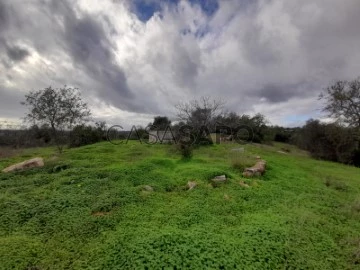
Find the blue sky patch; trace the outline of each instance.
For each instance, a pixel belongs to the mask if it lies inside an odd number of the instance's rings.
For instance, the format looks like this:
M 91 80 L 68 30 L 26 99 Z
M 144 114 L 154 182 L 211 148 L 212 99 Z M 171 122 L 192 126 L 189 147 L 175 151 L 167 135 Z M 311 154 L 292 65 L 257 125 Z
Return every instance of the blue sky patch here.
M 219 9 L 219 5 L 217 0 L 188 0 L 193 4 L 198 4 L 202 8 L 203 12 L 210 16 L 214 15 L 215 12 Z
M 149 20 L 155 13 L 161 11 L 163 5 L 177 5 L 181 1 L 188 1 L 194 5 L 198 5 L 202 8 L 203 12 L 209 16 L 211 16 L 219 9 L 219 5 L 217 0 L 149 0 L 134 0 L 133 5 L 135 13 L 141 21 L 145 22 Z

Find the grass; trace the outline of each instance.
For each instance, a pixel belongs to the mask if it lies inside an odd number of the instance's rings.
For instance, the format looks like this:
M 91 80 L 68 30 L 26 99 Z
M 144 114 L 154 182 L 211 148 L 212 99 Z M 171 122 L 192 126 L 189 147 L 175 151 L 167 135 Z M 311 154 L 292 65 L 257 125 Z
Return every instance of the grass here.
M 0 269 L 355 269 L 360 268 L 360 169 L 338 164 L 310 159 L 307 154 L 291 146 L 277 144 L 273 146 L 245 145 L 245 153 L 235 153 L 230 150 L 239 146 L 231 144 L 222 144 L 195 149 L 192 160 L 183 160 L 171 145 L 147 145 L 136 142 L 117 146 L 106 142 L 67 151 L 60 156 L 54 156 L 54 149 L 48 148 L 24 150 L 15 156 L 0 160 L 0 168 L 28 158 L 43 156 L 47 162 L 44 168 L 6 174 L 0 172 Z M 269 164 L 266 174 L 258 179 L 246 180 L 241 177 L 243 167 L 248 166 L 258 154 Z M 215 176 L 224 174 L 230 178 L 229 182 L 215 189 L 208 182 Z M 189 192 L 184 189 L 188 181 L 197 181 L 197 187 Z M 238 184 L 243 180 L 251 186 L 246 189 Z M 284 147 L 291 150 L 286 154 L 277 153 Z M 144 191 L 145 184 L 152 186 L 154 191 Z

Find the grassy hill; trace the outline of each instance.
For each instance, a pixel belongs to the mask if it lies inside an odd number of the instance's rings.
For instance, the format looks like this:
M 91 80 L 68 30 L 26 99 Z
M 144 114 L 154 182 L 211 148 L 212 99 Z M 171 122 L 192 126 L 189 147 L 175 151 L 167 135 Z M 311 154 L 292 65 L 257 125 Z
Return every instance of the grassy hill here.
M 54 149 L 32 149 L 24 151 L 17 156 L 0 160 L 0 169 L 19 161 L 38 156 L 44 157 L 47 164 L 44 168 L 6 174 L 0 172 L 0 269 L 356 269 L 360 267 L 360 169 L 338 164 L 310 159 L 306 154 L 294 148 L 287 154 L 277 153 L 284 145 L 267 146 L 255 145 L 246 145 L 244 154 L 230 149 L 243 146 L 226 144 L 203 147 L 195 150 L 193 160 L 182 160 L 172 145 L 146 145 L 135 142 L 117 146 L 105 142 L 99 144 L 68 150 L 60 156 L 54 156 Z M 243 179 L 241 175 L 243 167 L 252 163 L 255 155 L 259 155 L 268 162 L 268 170 L 263 177 L 250 180 Z M 229 183 L 215 188 L 209 185 L 209 180 L 223 173 L 230 179 Z M 183 189 L 189 180 L 196 181 L 199 185 L 191 191 Z M 145 184 L 154 187 L 154 192 L 142 190 Z M 246 181 L 251 187 L 245 188 L 238 184 L 241 180 Z

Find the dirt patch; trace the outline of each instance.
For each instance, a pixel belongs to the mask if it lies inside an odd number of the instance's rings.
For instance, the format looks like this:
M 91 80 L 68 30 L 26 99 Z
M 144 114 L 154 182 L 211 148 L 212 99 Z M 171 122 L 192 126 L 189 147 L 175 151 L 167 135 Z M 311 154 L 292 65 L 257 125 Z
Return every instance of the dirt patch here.
M 99 212 L 95 212 L 91 213 L 92 216 L 101 217 L 101 216 L 105 216 L 110 214 L 110 212 L 106 212 L 98 211 Z

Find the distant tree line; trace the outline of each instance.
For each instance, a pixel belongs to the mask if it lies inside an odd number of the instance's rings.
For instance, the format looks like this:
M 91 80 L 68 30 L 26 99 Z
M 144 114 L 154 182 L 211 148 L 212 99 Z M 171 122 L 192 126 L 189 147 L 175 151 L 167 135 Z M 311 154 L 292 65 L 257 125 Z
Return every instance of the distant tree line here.
M 231 139 L 238 138 L 240 132 L 247 133 L 239 136 L 246 142 L 270 144 L 274 141 L 296 145 L 302 149 L 307 150 L 315 158 L 327 160 L 360 166 L 360 79 L 350 81 L 338 81 L 326 88 L 318 98 L 324 102 L 323 109 L 334 122 L 324 123 L 310 118 L 303 127 L 289 128 L 277 126 L 271 126 L 264 115 L 258 114 L 252 116 L 244 114 L 240 115 L 234 112 L 229 112 L 224 109 L 225 102 L 221 100 L 213 100 L 208 97 L 177 104 L 177 118 L 174 124 L 167 116 L 156 116 L 153 121 L 146 127 L 139 126 L 130 128 L 132 131 L 114 130 L 113 134 L 123 139 L 148 140 L 150 130 L 167 130 L 175 135 L 184 157 L 191 157 L 193 145 L 209 145 L 214 143 L 210 135 L 216 133 Z M 86 103 L 82 99 L 77 88 L 64 87 L 59 89 L 54 89 L 50 87 L 27 94 L 23 103 L 29 109 L 25 120 L 31 124 L 31 128 L 14 130 L 0 127 L 0 146 L 28 147 L 54 145 L 61 153 L 63 146 L 77 147 L 102 141 L 107 139 L 109 134 L 105 122 L 98 122 L 92 125 L 88 125 L 91 113 Z M 195 143 L 190 146 L 185 137 L 192 138 Z
M 80 124 L 73 127 L 72 130 L 66 130 L 58 133 L 58 141 L 56 142 L 52 135 L 51 129 L 46 125 L 34 125 L 28 128 L 23 127 L 19 129 L 14 129 L 0 128 L 0 146 L 19 148 L 54 146 L 56 147 L 60 136 L 61 138 L 62 147 L 67 145 L 69 147 L 78 147 L 106 140 L 106 122 L 97 122 L 93 124 Z

